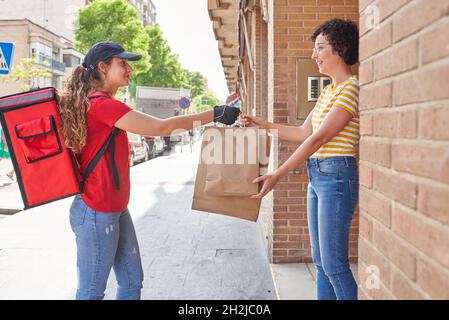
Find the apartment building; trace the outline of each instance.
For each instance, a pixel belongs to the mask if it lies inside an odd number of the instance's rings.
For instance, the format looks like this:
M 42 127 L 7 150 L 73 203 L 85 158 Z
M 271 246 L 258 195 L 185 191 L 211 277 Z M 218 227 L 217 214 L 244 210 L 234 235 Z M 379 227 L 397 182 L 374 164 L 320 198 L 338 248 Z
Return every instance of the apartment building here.
M 82 55 L 72 48 L 72 43 L 67 39 L 46 29 L 35 23 L 27 19 L 20 19 L 18 20 L 0 20 L 1 38 L 1 42 L 11 42 L 15 43 L 15 47 L 11 65 L 16 67 L 23 58 L 35 58 L 39 67 L 48 69 L 51 74 L 50 78 L 39 77 L 33 80 L 29 85 L 43 87 L 51 86 L 62 89 L 63 83 L 69 71 L 66 67 L 70 67 L 80 63 Z M 21 91 L 22 82 L 12 82 L 3 84 L 0 88 L 0 96 L 15 93 Z
M 27 19 L 73 42 L 74 40 L 74 24 L 77 12 L 92 1 L 87 0 L 35 0 L 31 1 L 27 0 L 1 0 L 0 20 L 9 19 Z M 156 8 L 151 0 L 129 0 L 128 2 L 132 5 L 140 12 L 142 21 L 146 25 L 156 24 Z

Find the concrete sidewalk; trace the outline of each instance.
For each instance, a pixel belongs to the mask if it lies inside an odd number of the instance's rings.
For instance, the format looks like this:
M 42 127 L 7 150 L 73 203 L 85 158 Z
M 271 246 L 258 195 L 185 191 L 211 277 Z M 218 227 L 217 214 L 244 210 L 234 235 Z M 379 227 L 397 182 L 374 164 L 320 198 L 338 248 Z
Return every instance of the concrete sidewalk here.
M 248 299 L 315 299 L 314 279 L 309 266 L 304 264 L 269 265 L 259 224 L 225 216 L 190 210 L 197 162 L 200 154 L 198 142 L 192 155 L 185 147 L 182 154 L 178 146 L 171 155 L 159 157 L 131 168 L 132 193 L 129 208 L 133 218 L 140 247 L 145 277 L 142 299 Z M 72 199 L 65 199 L 57 202 L 17 213 L 0 220 L 0 299 L 73 299 L 76 288 L 76 254 L 74 236 L 69 226 L 68 211 Z M 0 203 L 2 207 L 11 205 L 21 199 L 17 188 L 8 190 L 0 187 Z M 114 275 L 111 271 L 105 299 L 114 299 L 116 285 Z
M 0 218 L 16 213 L 24 208 L 17 182 L 14 181 L 3 175 L 0 175 Z

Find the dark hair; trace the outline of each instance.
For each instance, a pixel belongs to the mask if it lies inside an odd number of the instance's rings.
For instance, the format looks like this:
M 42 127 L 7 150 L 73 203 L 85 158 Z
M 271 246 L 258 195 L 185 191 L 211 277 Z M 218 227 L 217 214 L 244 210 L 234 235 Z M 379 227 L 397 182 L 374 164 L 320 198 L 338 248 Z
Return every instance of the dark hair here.
M 350 20 L 333 19 L 323 23 L 316 29 L 311 37 L 311 41 L 315 41 L 317 37 L 321 34 L 324 36 L 331 45 L 334 51 L 343 59 L 346 64 L 351 65 L 357 63 L 358 59 L 359 37 L 359 32 L 356 23 Z

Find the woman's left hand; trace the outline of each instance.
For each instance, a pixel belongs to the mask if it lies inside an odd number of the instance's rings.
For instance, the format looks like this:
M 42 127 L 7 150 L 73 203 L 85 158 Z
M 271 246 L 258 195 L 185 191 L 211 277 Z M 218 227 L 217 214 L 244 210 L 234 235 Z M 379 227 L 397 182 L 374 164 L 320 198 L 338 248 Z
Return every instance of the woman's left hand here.
M 250 198 L 261 198 L 263 197 L 271 191 L 277 183 L 279 181 L 280 177 L 275 172 L 273 173 L 269 173 L 259 177 L 252 181 L 255 183 L 263 182 L 262 187 L 259 193 L 256 195 L 251 196 Z

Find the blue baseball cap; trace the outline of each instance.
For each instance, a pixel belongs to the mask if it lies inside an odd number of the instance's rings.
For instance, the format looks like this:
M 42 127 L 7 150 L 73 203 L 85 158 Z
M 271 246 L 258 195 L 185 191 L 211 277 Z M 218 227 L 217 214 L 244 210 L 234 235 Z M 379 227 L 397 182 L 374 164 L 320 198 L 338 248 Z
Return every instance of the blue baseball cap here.
M 125 51 L 125 49 L 116 42 L 108 41 L 103 41 L 95 44 L 90 48 L 83 61 L 83 67 L 89 69 L 93 70 L 97 67 L 99 62 L 104 61 L 110 58 L 114 57 L 123 58 L 131 61 L 135 61 L 139 60 L 143 57 L 140 55 Z

